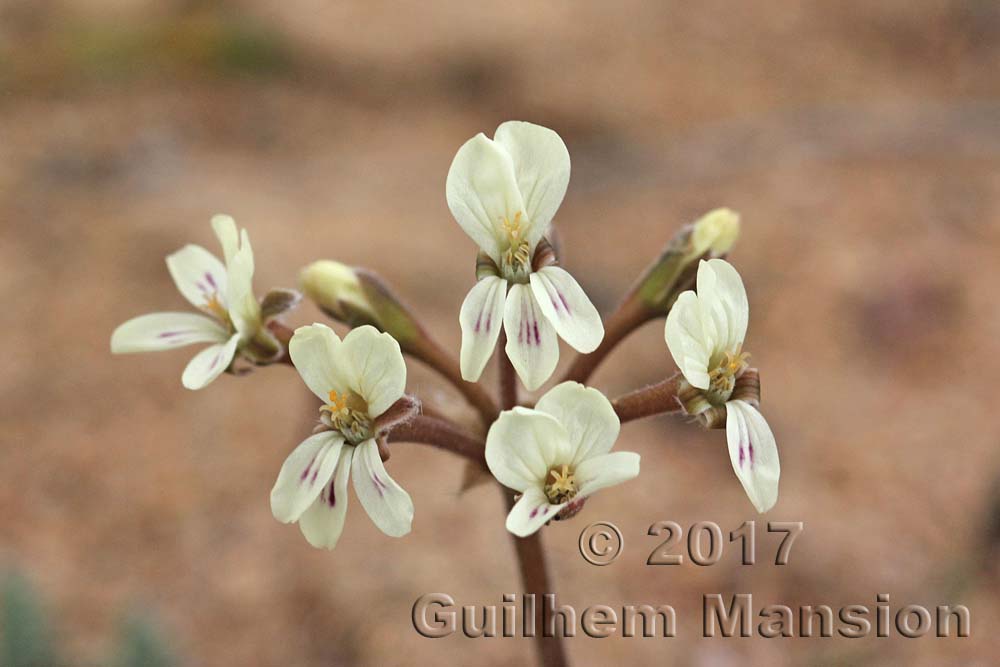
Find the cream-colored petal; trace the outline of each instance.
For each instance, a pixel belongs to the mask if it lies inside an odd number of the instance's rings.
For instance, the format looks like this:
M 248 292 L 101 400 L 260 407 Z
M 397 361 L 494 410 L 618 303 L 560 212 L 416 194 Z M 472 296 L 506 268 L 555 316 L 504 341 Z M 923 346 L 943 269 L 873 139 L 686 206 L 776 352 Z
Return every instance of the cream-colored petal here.
M 227 283 L 227 271 L 223 263 L 208 251 L 198 245 L 188 245 L 165 258 L 168 269 L 179 291 L 191 304 L 199 308 L 205 308 L 214 298 L 222 307 L 226 307 Z
M 529 285 L 517 284 L 511 287 L 506 300 L 504 314 L 504 327 L 507 339 L 505 351 L 522 382 L 529 391 L 535 390 L 550 378 L 558 362 L 559 354 L 558 339 L 555 329 L 547 318 L 543 316 Z
M 252 283 L 254 264 L 252 251 L 249 245 L 245 245 L 236 252 L 228 263 L 228 310 L 233 324 L 244 340 L 251 338 L 262 325 L 260 306 L 253 292 Z
M 457 222 L 476 244 L 496 262 L 500 262 L 501 242 L 504 237 L 503 224 L 505 220 L 513 221 L 516 215 L 524 212 L 524 204 L 516 182 L 512 160 L 508 152 L 481 133 L 464 144 L 455 156 L 447 177 L 446 194 L 448 205 Z
M 583 353 L 590 353 L 598 347 L 604 337 L 604 329 L 599 313 L 578 283 L 570 274 L 560 267 L 549 266 L 531 274 L 530 283 L 536 301 L 542 313 L 554 327 L 559 336 L 575 349 Z
M 747 296 L 742 280 L 734 267 L 723 259 L 713 259 L 706 261 L 702 260 L 699 265 L 697 279 L 698 298 L 702 311 L 702 322 L 712 322 L 712 328 L 716 333 L 715 347 L 717 351 L 733 352 L 742 346 L 746 334 L 749 310 Z
M 539 488 L 533 487 L 526 490 L 508 514 L 506 525 L 508 531 L 519 537 L 525 537 L 534 533 L 555 516 L 568 503 L 550 504 L 543 492 Z
M 343 446 L 340 450 L 336 469 L 330 481 L 324 486 L 319 495 L 306 511 L 300 516 L 298 523 L 301 531 L 308 542 L 314 547 L 333 550 L 338 542 L 343 530 L 348 506 L 348 494 L 347 487 L 352 465 L 352 460 L 355 448 L 350 446 Z
M 496 479 L 505 486 L 523 492 L 527 489 L 542 485 L 550 469 L 558 464 L 568 463 L 571 450 L 567 432 L 555 418 L 548 414 L 535 410 L 516 406 L 511 410 L 503 412 L 490 428 L 487 437 L 485 455 L 488 467 Z
M 340 432 L 326 431 L 311 436 L 298 445 L 287 458 L 283 464 L 271 493 L 270 498 L 272 513 L 276 519 L 284 523 L 296 522 L 319 496 L 324 487 L 331 481 L 339 458 L 344 439 Z
M 398 342 L 389 334 L 380 332 L 369 324 L 354 329 L 346 335 L 341 346 L 337 351 L 338 366 L 351 369 L 349 377 L 350 388 L 355 391 L 367 402 L 370 416 L 376 418 L 403 396 L 406 382 L 406 366 Z
M 599 391 L 575 382 L 564 382 L 551 389 L 537 401 L 535 409 L 553 416 L 563 427 L 567 434 L 571 453 L 569 463 L 574 467 L 585 459 L 604 454 L 611 450 L 618 436 L 620 429 L 620 421 L 609 400 Z
M 711 385 L 708 373 L 714 342 L 705 331 L 702 319 L 702 310 L 694 291 L 686 291 L 680 294 L 667 316 L 665 327 L 665 340 L 675 362 L 687 381 L 693 386 L 702 389 L 706 389 Z
M 575 469 L 575 475 L 580 497 L 586 497 L 599 490 L 622 483 L 638 476 L 640 465 L 640 457 L 637 453 L 629 452 L 613 452 L 584 459 Z
M 239 340 L 239 334 L 234 334 L 227 342 L 213 345 L 199 352 L 187 365 L 182 376 L 182 383 L 184 387 L 193 390 L 201 389 L 213 381 L 229 367 L 235 354 Z
M 762 513 L 772 508 L 777 501 L 780 472 L 780 464 L 774 435 L 763 416 L 750 404 L 740 400 L 726 402 L 727 414 L 726 432 L 728 446 L 733 468 L 755 508 Z
M 393 537 L 400 537 L 410 532 L 414 513 L 414 507 L 409 494 L 398 485 L 387 472 L 381 460 L 376 442 L 369 439 L 356 448 L 352 468 L 354 488 L 359 500 L 374 523 L 384 533 Z
M 493 352 L 503 324 L 503 315 L 508 283 L 503 278 L 488 276 L 477 282 L 468 294 L 462 305 L 459 318 L 462 334 L 460 365 L 463 379 L 469 382 L 477 382 Z
M 533 248 L 546 231 L 565 195 L 570 177 L 570 157 L 564 142 L 556 132 L 548 128 L 523 121 L 509 121 L 500 125 L 495 134 L 495 141 L 504 147 L 511 157 L 518 186 L 521 193 L 530 227 L 526 232 L 526 239 Z
M 203 342 L 223 342 L 228 340 L 230 333 L 216 320 L 200 314 L 175 312 L 164 312 L 144 315 L 129 320 L 116 328 L 111 337 L 111 352 L 117 354 L 157 351 L 172 349 Z
M 212 217 L 211 222 L 212 227 L 223 249 L 223 256 L 226 264 L 229 264 L 239 248 L 239 234 L 234 219 L 228 215 L 218 214 Z
M 325 403 L 329 402 L 329 394 L 331 390 L 342 393 L 350 387 L 345 369 L 338 368 L 337 349 L 343 344 L 334 331 L 323 324 L 318 323 L 296 329 L 289 343 L 288 350 L 292 361 L 303 380 L 310 390 Z

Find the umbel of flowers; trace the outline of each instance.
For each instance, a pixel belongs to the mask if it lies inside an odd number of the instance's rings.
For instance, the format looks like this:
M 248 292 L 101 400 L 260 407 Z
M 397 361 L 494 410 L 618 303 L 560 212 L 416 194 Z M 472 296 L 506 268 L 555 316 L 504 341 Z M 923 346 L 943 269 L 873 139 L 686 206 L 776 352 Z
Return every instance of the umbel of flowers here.
M 725 259 L 739 237 L 739 215 L 720 208 L 679 229 L 604 320 L 575 277 L 562 267 L 552 239 L 554 220 L 570 183 L 570 156 L 556 131 L 516 120 L 501 124 L 491 138 L 481 133 L 460 145 L 444 183 L 446 201 L 458 225 L 474 242 L 465 261 L 475 265 L 474 283 L 455 314 L 462 335 L 459 353 L 439 345 L 422 321 L 374 271 L 330 260 L 315 261 L 300 272 L 299 289 L 329 317 L 347 328 L 343 338 L 323 323 L 290 328 L 283 320 L 300 299 L 298 291 L 272 288 L 259 301 L 253 290 L 254 257 L 248 236 L 229 216 L 214 216 L 211 224 L 222 247 L 223 261 L 198 245 L 188 245 L 167 257 L 167 268 L 180 293 L 198 312 L 158 312 L 130 319 L 111 334 L 113 353 L 160 351 L 199 343 L 207 345 L 184 368 L 182 385 L 200 391 L 224 373 L 242 377 L 258 366 L 292 365 L 319 402 L 314 433 L 286 452 L 270 497 L 272 515 L 283 523 L 297 523 L 308 543 L 332 550 L 343 535 L 350 491 L 383 534 L 400 538 L 413 530 L 414 502 L 386 468 L 393 442 L 415 442 L 442 448 L 465 458 L 474 470 L 491 473 L 508 502 L 506 528 L 516 540 L 533 543 L 548 522 L 573 518 L 596 490 L 610 490 L 640 474 L 640 455 L 615 449 L 622 425 L 635 419 L 676 412 L 696 418 L 688 421 L 709 429 L 724 428 L 733 469 L 755 510 L 766 513 L 777 501 L 780 467 L 774 434 L 760 411 L 760 376 L 744 348 L 750 308 L 738 270 Z M 622 340 L 647 321 L 665 318 L 665 349 L 663 381 L 611 399 L 586 383 Z M 461 427 L 406 392 L 407 358 L 419 360 L 453 386 L 479 418 L 479 428 Z M 525 592 L 552 591 L 540 545 L 516 549 Z M 517 379 L 531 392 L 553 380 L 560 354 L 560 338 L 573 352 L 565 371 L 533 404 L 522 403 Z M 565 665 L 566 659 L 558 640 L 538 639 L 545 662 Z M 478 382 L 493 355 L 500 372 L 496 393 Z M 600 276 L 580 275 L 586 283 L 598 283 Z

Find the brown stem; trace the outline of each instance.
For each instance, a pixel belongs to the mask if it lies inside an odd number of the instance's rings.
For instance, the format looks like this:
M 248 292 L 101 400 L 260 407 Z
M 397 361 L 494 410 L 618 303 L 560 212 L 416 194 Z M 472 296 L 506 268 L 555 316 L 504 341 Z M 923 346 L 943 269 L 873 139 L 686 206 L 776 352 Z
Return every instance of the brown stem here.
M 478 384 L 465 381 L 462 377 L 460 366 L 453 356 L 449 354 L 435 341 L 425 333 L 421 338 L 420 346 L 406 351 L 436 371 L 459 391 L 463 396 L 476 410 L 482 422 L 484 427 L 488 427 L 496 418 L 499 412 L 496 404 L 492 397 Z
M 445 420 L 425 415 L 420 415 L 393 428 L 388 435 L 388 442 L 411 442 L 431 445 L 460 455 L 485 468 L 485 446 L 482 441 L 466 433 L 456 426 Z
M 626 394 L 612 401 L 616 413 L 622 423 L 650 416 L 681 411 L 682 407 L 677 398 L 677 394 L 682 376 L 678 373 L 672 377 L 653 385 Z
M 518 404 L 518 394 L 517 379 L 515 371 L 504 349 L 506 345 L 506 334 L 502 332 L 498 341 L 496 354 L 498 363 L 499 392 L 501 405 L 501 410 L 509 410 Z
M 562 381 L 573 381 L 585 383 L 597 368 L 613 349 L 633 331 L 657 315 L 648 309 L 641 301 L 629 294 L 614 313 L 605 321 L 605 335 L 601 343 L 596 350 L 588 354 L 578 354 L 571 364 Z
M 545 667 L 564 667 L 569 664 L 563 640 L 560 636 L 545 637 L 543 594 L 556 594 L 551 583 L 539 532 L 535 532 L 527 537 L 521 538 L 511 534 L 517 557 L 524 593 L 535 595 L 535 616 L 534 620 L 535 642 L 541 665 Z M 514 497 L 510 491 L 500 486 L 509 513 L 514 504 Z

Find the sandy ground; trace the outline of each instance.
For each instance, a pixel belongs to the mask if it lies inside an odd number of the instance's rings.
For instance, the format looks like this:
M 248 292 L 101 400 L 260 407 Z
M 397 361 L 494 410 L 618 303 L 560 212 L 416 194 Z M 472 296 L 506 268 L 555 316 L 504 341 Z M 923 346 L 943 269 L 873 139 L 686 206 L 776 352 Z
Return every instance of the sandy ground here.
M 400 541 L 381 536 L 355 504 L 336 552 L 319 552 L 271 517 L 267 497 L 280 463 L 309 428 L 314 406 L 293 371 L 275 366 L 192 393 L 179 386 L 187 352 L 112 358 L 107 345 L 113 327 L 137 313 L 184 308 L 162 260 L 188 241 L 214 248 L 208 217 L 224 210 L 249 229 L 257 254 L 257 290 L 294 285 L 299 267 L 322 256 L 376 268 L 425 318 L 434 335 L 458 353 L 457 308 L 473 280 L 474 247 L 449 216 L 443 184 L 453 153 L 466 138 L 516 117 L 559 130 L 573 155 L 573 179 L 557 220 L 568 266 L 604 314 L 679 224 L 721 204 L 742 212 L 745 232 L 731 258 L 748 283 L 752 319 L 746 346 L 764 378 L 764 410 L 778 438 L 783 471 L 780 502 L 766 517 L 757 517 L 731 472 L 723 437 L 667 417 L 627 426 L 617 446 L 642 453 L 643 473 L 635 482 L 594 498 L 577 519 L 544 530 L 561 600 L 573 604 L 671 603 L 681 619 L 676 639 L 573 639 L 568 648 L 577 664 L 988 665 L 1000 649 L 996 559 L 1000 426 L 995 406 L 1000 313 L 995 292 L 1000 276 L 1000 12 L 995 2 L 703 3 L 328 3 L 310 0 L 215 3 L 88 0 L 0 4 L 0 288 L 6 308 L 0 365 L 0 564 L 25 571 L 46 597 L 67 650 L 85 665 L 102 652 L 123 608 L 138 604 L 152 609 L 185 665 L 520 664 L 533 657 L 528 640 L 421 639 L 410 626 L 410 607 L 423 592 L 447 592 L 464 604 L 496 604 L 519 585 L 496 491 L 486 486 L 458 496 L 462 464 L 445 453 L 413 445 L 396 446 L 389 468 L 417 504 L 413 533 Z M 973 612 L 971 639 L 702 639 L 701 595 L 752 591 L 758 604 L 875 604 L 876 593 L 890 593 L 895 605 L 965 603 Z M 649 523 L 712 521 L 732 530 L 748 519 L 804 521 L 806 528 L 785 568 L 769 564 L 776 537 L 760 534 L 760 564 L 741 568 L 732 549 L 715 567 L 647 568 Z M 659 323 L 636 332 L 594 378 L 594 385 L 614 396 L 673 371 Z M 613 520 L 626 534 L 626 553 L 609 568 L 590 567 L 576 553 L 579 530 L 596 520 Z M 408 388 L 462 420 L 469 418 L 455 394 L 414 363 Z M 288 318 L 295 325 L 322 317 L 308 304 Z

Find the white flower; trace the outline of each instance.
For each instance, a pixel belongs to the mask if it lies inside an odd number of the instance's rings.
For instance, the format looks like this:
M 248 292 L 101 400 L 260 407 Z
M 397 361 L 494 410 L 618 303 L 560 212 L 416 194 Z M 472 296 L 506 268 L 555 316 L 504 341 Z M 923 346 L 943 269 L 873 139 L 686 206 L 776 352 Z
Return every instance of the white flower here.
M 532 534 L 565 509 L 573 512 L 595 491 L 624 482 L 638 476 L 640 456 L 631 452 L 610 452 L 620 430 L 620 422 L 609 401 L 598 391 L 574 382 L 565 382 L 553 388 L 540 398 L 534 409 L 519 407 L 503 412 L 489 430 L 485 453 L 488 466 L 496 479 L 505 486 L 520 492 L 521 496 L 508 515 L 506 526 L 509 531 L 522 537 Z
M 211 224 L 223 248 L 225 263 L 199 245 L 188 245 L 166 258 L 168 269 L 180 293 L 204 314 L 177 312 L 161 312 L 136 317 L 119 326 L 112 334 L 111 351 L 117 354 L 166 350 L 197 343 L 213 343 L 193 357 L 183 372 L 182 384 L 193 391 L 205 387 L 229 367 L 237 351 L 244 351 L 255 339 L 267 344 L 273 339 L 263 327 L 260 307 L 252 291 L 254 257 L 246 230 L 238 233 L 235 222 L 230 216 L 218 215 L 213 217 Z
M 347 482 L 353 471 L 354 489 L 362 505 L 378 528 L 388 535 L 398 537 L 410 532 L 414 508 L 410 497 L 388 474 L 379 455 L 376 420 L 404 395 L 406 368 L 398 343 L 390 336 L 366 325 L 353 330 L 341 341 L 331 329 L 321 323 L 296 329 L 288 346 L 291 359 L 309 389 L 325 403 L 320 409 L 321 421 L 326 429 L 304 440 L 285 461 L 271 493 L 272 514 L 283 523 L 297 522 L 308 542 L 318 548 L 333 549 L 342 533 L 348 503 Z
M 562 140 L 554 131 L 531 123 L 513 121 L 500 124 L 493 140 L 480 133 L 463 145 L 456 154 L 448 175 L 446 187 L 448 206 L 461 227 L 491 259 L 498 274 L 482 277 L 470 291 L 461 308 L 460 321 L 462 332 L 461 369 L 464 380 L 477 381 L 494 349 L 502 322 L 507 335 L 506 352 L 522 381 L 529 390 L 535 390 L 550 377 L 559 359 L 557 334 L 578 351 L 591 353 L 600 343 L 605 332 L 599 314 L 576 280 L 562 268 L 549 265 L 534 271 L 531 260 L 565 194 L 570 176 L 570 157 Z
M 701 390 L 711 405 L 725 405 L 727 439 L 733 468 L 751 501 L 760 513 L 769 510 L 777 500 L 780 465 L 774 436 L 766 421 L 755 406 L 743 400 L 730 400 L 736 380 L 746 368 L 748 355 L 742 351 L 748 321 L 749 307 L 743 282 L 733 266 L 720 258 L 700 262 L 697 277 L 697 293 L 689 290 L 679 295 L 666 320 L 665 339 L 673 358 L 689 384 Z

